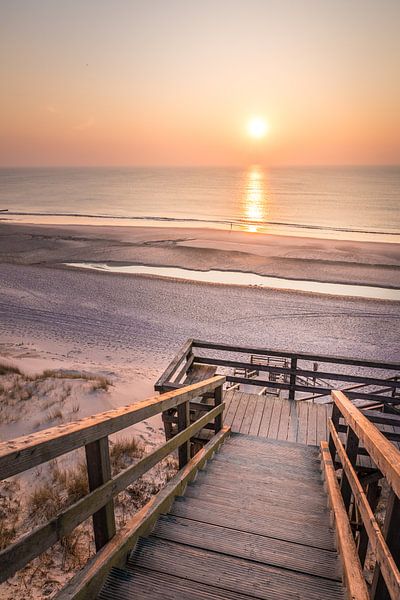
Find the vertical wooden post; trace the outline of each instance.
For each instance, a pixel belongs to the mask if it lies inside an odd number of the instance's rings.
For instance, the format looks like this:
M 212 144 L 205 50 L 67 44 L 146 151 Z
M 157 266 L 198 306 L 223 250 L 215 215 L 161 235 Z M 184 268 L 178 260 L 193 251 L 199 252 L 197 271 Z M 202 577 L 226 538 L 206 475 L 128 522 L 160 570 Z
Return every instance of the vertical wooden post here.
M 215 406 L 217 406 L 221 404 L 223 400 L 223 386 L 221 385 L 215 389 L 214 394 Z M 217 433 L 222 429 L 223 421 L 223 415 L 222 413 L 215 417 L 215 433 Z
M 333 403 L 333 406 L 331 419 L 334 426 L 336 430 L 337 431 L 341 414 L 339 409 L 335 403 Z M 328 442 L 329 449 L 333 463 L 335 466 L 336 449 L 331 433 L 329 436 L 329 444 Z
M 109 450 L 108 438 L 107 436 L 85 445 L 89 486 L 89 490 L 92 491 L 103 484 L 111 478 L 111 468 Z M 106 505 L 93 514 L 93 524 L 96 550 L 98 551 L 114 536 L 116 531 L 115 523 L 114 504 L 112 499 Z
M 383 527 L 383 534 L 386 540 L 388 547 L 397 566 L 400 567 L 400 500 L 396 495 L 392 489 L 387 504 L 385 520 Z M 390 596 L 380 570 L 379 565 L 376 564 L 370 594 L 372 600 L 390 600 Z
M 364 566 L 366 556 L 369 542 L 369 539 L 365 527 L 362 525 L 359 536 L 358 551 L 359 556 L 361 565 Z M 370 506 L 373 513 L 374 513 L 379 499 L 379 492 L 378 481 L 374 481 L 370 483 L 369 482 L 366 493 L 367 500 Z
M 352 466 L 355 467 L 357 458 L 359 444 L 359 440 L 357 436 L 349 426 L 347 429 L 346 453 Z M 352 493 L 351 487 L 347 477 L 343 469 L 343 472 L 340 487 L 344 503 L 347 511 L 349 510 Z
M 290 376 L 290 381 L 289 400 L 294 402 L 295 398 L 296 374 L 297 366 L 297 357 L 292 357 L 291 360 L 291 371 L 293 371 Z
M 182 431 L 187 428 L 190 424 L 190 409 L 189 402 L 187 401 L 177 406 L 178 426 L 178 433 Z M 179 464 L 179 469 L 181 469 L 187 464 L 190 459 L 190 440 L 189 440 L 181 445 L 178 450 Z

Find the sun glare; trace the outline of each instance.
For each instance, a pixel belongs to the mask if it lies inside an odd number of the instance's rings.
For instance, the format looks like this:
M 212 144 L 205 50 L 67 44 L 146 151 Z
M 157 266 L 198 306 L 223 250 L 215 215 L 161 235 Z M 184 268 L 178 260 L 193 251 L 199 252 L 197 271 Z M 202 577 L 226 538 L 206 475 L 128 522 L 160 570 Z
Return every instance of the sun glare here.
M 254 117 L 248 122 L 247 129 L 248 133 L 251 137 L 256 138 L 260 138 L 264 137 L 267 133 L 269 128 L 267 123 L 264 118 L 258 117 Z

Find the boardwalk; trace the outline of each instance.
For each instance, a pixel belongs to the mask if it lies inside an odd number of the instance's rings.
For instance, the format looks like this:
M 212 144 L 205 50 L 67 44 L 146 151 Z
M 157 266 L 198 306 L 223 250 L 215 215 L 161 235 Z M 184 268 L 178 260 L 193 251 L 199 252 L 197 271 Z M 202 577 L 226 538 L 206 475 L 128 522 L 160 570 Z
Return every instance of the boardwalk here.
M 232 428 L 233 432 L 246 434 L 278 440 L 300 443 L 310 445 L 319 445 L 320 441 L 328 439 L 327 423 L 332 411 L 331 404 L 315 404 L 308 402 L 295 402 L 269 395 L 248 394 L 235 391 L 226 391 L 224 395 L 226 406 L 224 417 L 224 423 Z
M 141 539 L 129 558 L 125 569 L 113 569 L 99 597 L 100 600 L 141 598 L 187 600 L 195 598 L 205 600 L 258 598 L 268 600 L 294 598 L 298 600 L 321 599 L 332 600 L 344 598 L 341 569 L 335 546 L 334 532 L 330 529 L 326 497 L 320 475 L 320 463 L 317 450 L 303 445 L 232 434 L 221 450 L 186 490 L 184 497 L 177 498 L 168 514 L 161 516 L 150 537 Z
M 398 533 L 400 525 L 400 485 L 399 414 L 359 409 L 340 390 L 332 393 L 333 410 L 326 429 L 327 408 L 307 403 L 229 392 L 224 394 L 225 377 L 217 376 L 142 401 L 0 444 L 0 479 L 7 479 L 84 446 L 90 490 L 85 496 L 0 551 L 0 582 L 4 581 L 92 517 L 96 553 L 59 593 L 57 600 L 126 600 L 130 599 L 203 600 L 245 600 L 250 598 L 267 600 L 331 600 L 348 598 L 354 600 L 400 599 L 400 550 Z M 115 475 L 111 471 L 108 436 L 161 413 L 169 417 L 167 423 L 174 426 L 173 437 Z M 177 455 L 179 469 L 164 487 L 118 529 L 113 499 L 174 451 Z M 383 529 L 374 517 L 382 479 L 388 494 Z M 365 562 L 370 547 L 376 558 L 370 587 L 365 581 Z M 360 459 L 369 461 L 369 469 L 360 463 Z

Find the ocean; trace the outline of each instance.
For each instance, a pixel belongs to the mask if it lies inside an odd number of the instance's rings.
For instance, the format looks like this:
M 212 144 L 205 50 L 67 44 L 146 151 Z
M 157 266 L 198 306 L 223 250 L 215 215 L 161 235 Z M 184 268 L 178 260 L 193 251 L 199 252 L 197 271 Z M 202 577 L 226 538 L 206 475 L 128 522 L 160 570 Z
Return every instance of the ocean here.
M 256 165 L 246 168 L 0 168 L 0 199 L 1 219 L 27 222 L 110 223 L 117 225 L 151 225 L 207 227 L 279 234 L 354 240 L 400 242 L 400 167 L 265 168 Z

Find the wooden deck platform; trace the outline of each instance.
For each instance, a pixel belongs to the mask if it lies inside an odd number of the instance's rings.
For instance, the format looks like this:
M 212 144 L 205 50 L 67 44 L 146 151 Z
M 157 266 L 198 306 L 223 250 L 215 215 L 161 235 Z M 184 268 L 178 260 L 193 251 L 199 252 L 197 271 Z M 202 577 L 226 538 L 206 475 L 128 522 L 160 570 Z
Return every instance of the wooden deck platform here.
M 328 404 L 316 404 L 308 402 L 291 401 L 268 395 L 249 394 L 227 390 L 224 395 L 226 406 L 224 417 L 224 423 L 232 428 L 233 432 L 252 435 L 277 440 L 295 442 L 312 446 L 319 445 L 320 441 L 325 440 L 329 438 L 327 423 L 332 411 L 332 406 Z
M 247 435 L 234 434 L 187 488 L 184 496 L 176 499 L 169 513 L 160 517 L 151 535 L 140 540 L 128 559 L 125 569 L 112 569 L 98 600 L 164 599 L 171 600 L 245 600 L 251 598 L 278 600 L 293 598 L 297 600 L 332 600 L 344 598 L 341 568 L 335 546 L 335 538 L 330 523 L 326 497 L 321 479 L 318 449 L 301 444 L 277 441 Z

